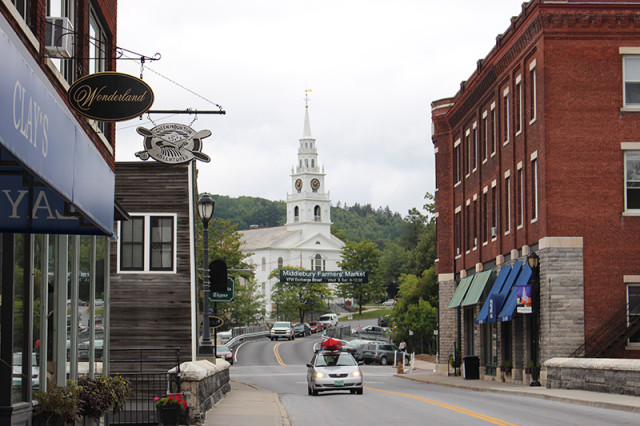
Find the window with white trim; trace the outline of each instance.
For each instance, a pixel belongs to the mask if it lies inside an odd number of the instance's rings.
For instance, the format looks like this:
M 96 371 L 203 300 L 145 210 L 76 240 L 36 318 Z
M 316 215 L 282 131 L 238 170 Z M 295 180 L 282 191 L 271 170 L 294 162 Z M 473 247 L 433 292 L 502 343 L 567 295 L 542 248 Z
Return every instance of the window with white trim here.
M 131 220 L 120 222 L 119 255 L 119 272 L 168 272 L 175 273 L 176 251 L 176 215 L 139 215 L 131 214 Z
M 482 131 L 482 136 L 483 158 L 483 162 L 486 162 L 488 160 L 489 146 L 489 130 L 488 115 L 488 111 L 484 110 L 482 117 L 481 127 L 482 126 L 481 133 Z
M 462 240 L 462 221 L 461 206 L 459 206 L 455 209 L 454 230 L 454 239 L 455 243 L 456 251 L 455 255 L 457 256 L 461 254 Z
M 492 184 L 491 192 L 492 192 L 491 198 L 492 200 L 492 229 L 491 233 L 492 239 L 497 238 L 498 226 L 498 214 L 499 210 L 498 201 L 499 203 L 497 192 L 497 186 L 495 180 Z
M 623 98 L 625 107 L 640 107 L 640 55 L 623 55 L 623 77 L 624 81 L 623 90 L 624 95 Z
M 497 147 L 498 130 L 497 123 L 497 119 L 495 105 L 495 101 L 491 106 L 491 137 L 492 143 L 491 152 L 491 156 L 495 155 Z
M 517 201 L 517 209 L 516 213 L 517 217 L 517 224 L 518 228 L 522 227 L 524 223 L 524 175 L 522 165 L 520 162 L 517 171 L 518 187 L 517 192 L 518 190 L 517 198 L 516 203 Z
M 531 202 L 532 206 L 531 213 L 531 222 L 535 222 L 538 218 L 538 170 L 537 155 L 537 151 L 531 155 Z
M 30 11 L 31 7 L 31 0 L 11 0 L 11 2 L 15 7 L 18 12 L 27 25 L 30 25 L 31 21 Z
M 511 227 L 511 182 L 509 170 L 505 175 L 505 196 L 504 194 L 505 202 L 505 235 L 510 233 Z
M 624 150 L 625 166 L 625 211 L 635 211 L 640 212 L 640 150 Z
M 467 159 L 466 163 L 465 176 L 469 177 L 472 167 L 472 149 L 471 142 L 470 129 L 467 129 L 465 133 L 465 148 L 467 152 Z
M 640 321 L 640 283 L 636 284 L 628 284 L 627 287 L 628 313 L 628 325 L 632 325 L 638 321 Z M 640 344 L 640 330 L 630 337 L 628 343 L 631 344 Z
M 76 28 L 75 14 L 76 16 L 76 2 L 71 0 L 50 0 L 48 6 L 48 16 L 53 17 L 67 17 L 71 23 L 72 27 Z M 76 79 L 76 74 L 73 59 L 66 59 L 50 58 L 67 82 L 71 85 Z M 77 37 L 77 33 L 69 34 L 65 32 L 61 37 Z M 72 52 L 72 57 L 75 56 L 76 51 Z M 75 43 L 73 43 L 73 49 L 76 49 Z
M 509 143 L 510 125 L 510 107 L 509 88 L 506 88 L 503 93 L 503 122 L 504 124 L 503 129 L 504 135 L 504 140 L 503 144 L 505 145 Z
M 489 227 L 489 218 L 488 191 L 488 187 L 483 188 L 482 203 L 482 207 L 481 205 L 482 213 L 482 226 L 481 224 L 482 232 L 482 239 L 483 243 L 488 243 Z
M 454 144 L 454 180 L 456 184 L 461 182 L 461 174 L 462 176 L 461 169 L 462 165 L 461 162 L 461 144 L 460 139 L 457 139 Z
M 520 74 L 516 78 L 516 91 L 514 100 L 515 104 L 514 108 L 515 110 L 515 116 L 516 122 L 515 121 L 516 136 L 522 132 L 523 112 L 523 101 L 522 78 Z
M 537 87 L 536 62 L 534 59 L 529 66 L 529 82 L 528 86 L 529 88 L 529 125 L 536 121 L 537 113 L 537 95 L 536 91 Z
M 477 122 L 474 122 L 473 127 L 473 171 L 475 172 L 477 169 L 478 163 L 478 159 L 479 155 L 478 154 L 479 146 L 478 135 Z

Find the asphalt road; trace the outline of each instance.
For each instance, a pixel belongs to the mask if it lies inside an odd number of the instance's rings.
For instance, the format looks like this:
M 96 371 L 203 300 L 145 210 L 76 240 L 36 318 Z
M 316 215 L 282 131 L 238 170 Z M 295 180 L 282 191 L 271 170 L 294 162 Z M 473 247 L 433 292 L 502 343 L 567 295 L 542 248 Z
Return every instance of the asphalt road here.
M 277 393 L 287 410 L 292 425 L 423 425 L 427 424 L 444 425 L 460 424 L 469 425 L 481 424 L 516 425 L 636 425 L 640 422 L 637 414 L 523 397 L 471 391 L 416 382 L 394 376 L 395 368 L 387 366 L 362 366 L 365 380 L 365 395 L 354 395 L 344 392 L 323 393 L 315 397 L 307 395 L 306 380 L 306 364 L 312 357 L 314 344 L 320 342 L 320 336 L 314 335 L 292 341 L 255 341 L 239 346 L 235 352 L 236 362 L 231 369 L 231 379 Z

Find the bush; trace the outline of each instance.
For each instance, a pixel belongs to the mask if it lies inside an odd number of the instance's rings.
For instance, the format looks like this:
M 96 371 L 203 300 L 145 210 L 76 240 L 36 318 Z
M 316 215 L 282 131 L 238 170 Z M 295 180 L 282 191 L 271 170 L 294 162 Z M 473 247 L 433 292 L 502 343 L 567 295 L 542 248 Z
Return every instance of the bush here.
M 79 410 L 80 400 L 80 386 L 76 385 L 72 381 L 68 381 L 66 386 L 60 386 L 54 385 L 45 392 L 39 391 L 35 391 L 35 397 L 38 401 L 38 415 L 47 417 L 47 421 L 52 418 L 58 418 L 66 422 L 73 422 L 80 419 L 82 415 Z

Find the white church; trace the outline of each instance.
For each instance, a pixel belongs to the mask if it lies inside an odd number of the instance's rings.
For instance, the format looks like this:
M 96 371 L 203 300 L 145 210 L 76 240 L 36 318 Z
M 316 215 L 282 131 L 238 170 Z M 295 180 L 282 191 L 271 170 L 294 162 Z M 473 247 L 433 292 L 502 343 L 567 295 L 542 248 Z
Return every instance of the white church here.
M 241 250 L 245 253 L 254 253 L 246 260 L 255 266 L 255 278 L 265 297 L 265 307 L 270 317 L 274 309 L 271 297 L 272 287 L 278 281 L 275 277 L 269 281 L 268 276 L 274 269 L 288 266 L 302 267 L 308 270 L 325 271 L 339 271 L 338 263 L 341 259 L 341 252 L 344 242 L 331 234 L 331 222 L 330 213 L 331 202 L 329 193 L 326 188 L 324 168 L 320 169 L 315 139 L 311 135 L 308 107 L 307 103 L 305 110 L 303 137 L 299 139 L 298 162 L 291 175 L 291 193 L 286 195 L 287 217 L 285 226 L 266 228 L 259 228 L 242 231 Z

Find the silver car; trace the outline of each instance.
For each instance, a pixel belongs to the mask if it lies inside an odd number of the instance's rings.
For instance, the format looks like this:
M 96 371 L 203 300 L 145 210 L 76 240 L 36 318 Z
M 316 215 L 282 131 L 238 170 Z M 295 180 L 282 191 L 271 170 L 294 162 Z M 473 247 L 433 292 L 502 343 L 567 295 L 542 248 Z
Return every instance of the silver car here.
M 318 392 L 348 390 L 353 394 L 363 394 L 363 374 L 353 356 L 347 352 L 331 351 L 319 351 L 313 357 L 310 363 L 307 364 L 307 374 L 308 394 L 316 396 Z

